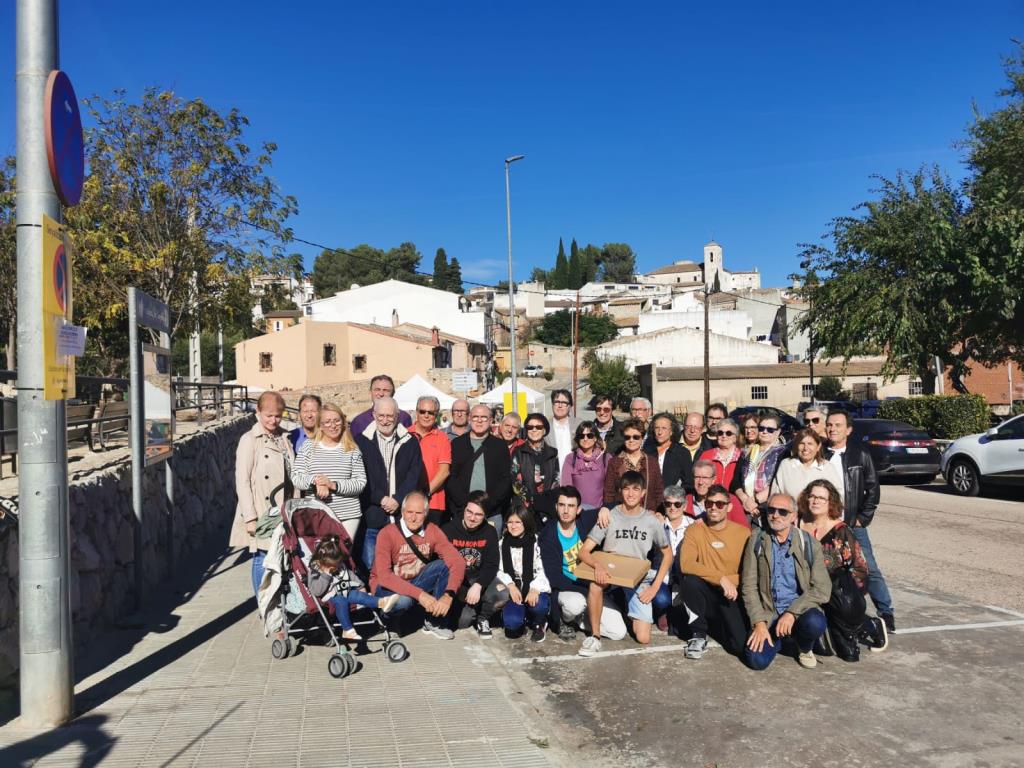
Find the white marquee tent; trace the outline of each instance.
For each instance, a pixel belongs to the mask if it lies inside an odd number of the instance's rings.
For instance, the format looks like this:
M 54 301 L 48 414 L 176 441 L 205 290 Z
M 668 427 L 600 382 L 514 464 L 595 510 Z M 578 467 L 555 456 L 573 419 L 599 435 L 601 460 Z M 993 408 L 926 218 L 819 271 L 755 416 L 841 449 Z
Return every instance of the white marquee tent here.
M 504 381 L 500 386 L 482 395 L 478 398 L 479 402 L 490 405 L 500 405 L 504 403 L 504 395 L 511 392 L 511 378 Z M 531 410 L 538 410 L 543 407 L 544 395 L 524 384 L 522 380 L 518 380 L 517 388 L 518 392 L 525 393 L 528 405 Z
M 424 396 L 432 396 L 437 398 L 442 409 L 450 409 L 456 398 L 446 394 L 428 382 L 416 373 L 414 376 L 400 386 L 396 391 L 394 397 L 400 409 L 409 411 L 415 408 L 419 397 Z

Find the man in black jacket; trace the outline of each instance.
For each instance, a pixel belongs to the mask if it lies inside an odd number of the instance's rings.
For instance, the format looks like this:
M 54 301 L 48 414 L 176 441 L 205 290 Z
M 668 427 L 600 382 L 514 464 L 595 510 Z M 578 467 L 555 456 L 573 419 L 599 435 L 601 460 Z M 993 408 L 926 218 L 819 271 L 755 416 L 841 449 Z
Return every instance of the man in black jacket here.
M 892 600 L 883 575 L 877 566 L 867 528 L 872 521 L 880 498 L 879 484 L 871 456 L 863 447 L 855 443 L 849 443 L 848 439 L 853 430 L 849 414 L 841 410 L 833 410 L 826 418 L 826 433 L 830 446 L 825 456 L 840 469 L 844 487 L 838 489 L 844 501 L 844 521 L 851 529 L 859 542 L 868 566 L 868 590 L 879 616 L 885 624 L 889 633 L 895 630 Z M 873 646 L 871 650 L 883 650 Z
M 604 450 L 611 455 L 615 455 L 625 445 L 621 429 L 621 424 L 613 418 L 614 400 L 610 396 L 598 394 L 595 405 L 595 424 L 604 444 Z
M 491 410 L 487 405 L 478 404 L 470 410 L 470 431 L 452 440 L 452 457 L 451 470 L 446 489 L 446 499 L 449 512 L 453 519 L 462 519 L 464 508 L 471 491 L 486 491 L 488 499 L 484 507 L 490 521 L 498 531 L 503 530 L 503 520 L 512 494 L 511 463 L 508 448 L 502 439 L 491 434 Z
M 368 480 L 359 499 L 364 512 L 364 524 L 362 559 L 367 569 L 372 569 L 377 537 L 380 529 L 396 519 L 405 496 L 414 490 L 427 491 L 420 483 L 427 476 L 418 443 L 398 420 L 398 404 L 392 397 L 385 396 L 375 400 L 372 408 L 373 421 L 360 433 L 353 436 L 360 451 Z
M 551 610 L 548 628 L 559 633 L 560 640 L 575 642 L 575 629 L 571 623 L 582 621 L 586 617 L 589 582 L 576 578 L 573 574 L 579 562 L 579 551 L 597 520 L 597 510 L 581 510 L 581 498 L 577 489 L 571 486 L 564 486 L 559 489 L 556 505 L 556 516 L 547 523 L 538 536 L 538 544 L 545 573 L 551 586 Z M 606 607 L 602 614 L 601 634 L 612 639 L 621 639 L 626 635 L 625 625 L 617 610 Z M 605 616 L 609 620 L 606 626 Z
M 455 518 L 443 527 L 444 533 L 466 561 L 466 571 L 462 583 L 456 591 L 453 608 L 449 613 L 451 630 L 464 629 L 472 625 L 482 639 L 491 639 L 490 618 L 509 598 L 508 590 L 497 578 L 500 558 L 498 532 L 487 522 L 484 509 L 487 500 L 485 492 L 474 491 L 470 494 L 461 519 Z

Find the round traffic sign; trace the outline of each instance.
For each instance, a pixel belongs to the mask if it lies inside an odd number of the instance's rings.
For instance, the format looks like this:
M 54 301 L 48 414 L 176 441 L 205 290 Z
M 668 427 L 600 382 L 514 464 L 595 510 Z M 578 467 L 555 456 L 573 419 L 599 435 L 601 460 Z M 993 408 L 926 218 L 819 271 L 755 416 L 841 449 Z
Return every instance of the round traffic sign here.
M 79 202 L 84 181 L 84 145 L 80 110 L 74 90 L 67 75 L 59 70 L 52 70 L 47 80 L 44 102 L 44 113 L 46 148 L 51 178 L 57 195 L 66 206 L 73 206 Z

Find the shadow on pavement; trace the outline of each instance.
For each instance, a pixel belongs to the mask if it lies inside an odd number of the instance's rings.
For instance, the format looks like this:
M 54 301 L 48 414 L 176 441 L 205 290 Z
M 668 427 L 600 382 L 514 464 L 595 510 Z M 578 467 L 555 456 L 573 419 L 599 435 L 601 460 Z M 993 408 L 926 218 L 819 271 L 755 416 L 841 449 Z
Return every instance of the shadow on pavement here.
M 7 768 L 20 768 L 29 766 L 44 757 L 72 744 L 80 742 L 85 747 L 85 753 L 78 762 L 79 768 L 88 768 L 99 765 L 104 759 L 118 739 L 109 735 L 102 727 L 108 718 L 100 714 L 81 718 L 66 725 L 35 736 L 8 747 L 0 748 L 0 766 Z
M 1024 501 L 1024 487 L 985 485 L 978 496 L 967 498 L 992 499 L 1010 501 Z M 907 488 L 954 497 L 960 497 L 945 482 L 928 484 L 907 484 Z

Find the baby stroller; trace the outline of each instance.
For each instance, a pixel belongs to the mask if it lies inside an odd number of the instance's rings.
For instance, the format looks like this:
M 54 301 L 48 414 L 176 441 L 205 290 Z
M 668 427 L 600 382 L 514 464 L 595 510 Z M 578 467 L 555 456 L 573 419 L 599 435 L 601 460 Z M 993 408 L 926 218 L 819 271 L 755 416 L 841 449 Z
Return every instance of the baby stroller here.
M 356 659 L 341 641 L 332 619 L 333 607 L 323 604 L 311 594 L 307 586 L 309 571 L 308 562 L 318 539 L 329 534 L 337 534 L 343 548 L 348 554 L 345 565 L 352 572 L 355 568 L 351 555 L 352 543 L 346 531 L 329 506 L 313 498 L 289 499 L 280 511 L 285 567 L 289 572 L 289 577 L 282 580 L 281 603 L 284 609 L 284 639 L 274 639 L 271 650 L 275 659 L 283 659 L 290 655 L 293 649 L 291 639 L 318 630 L 321 626 L 327 630 L 335 650 L 328 662 L 328 671 L 334 677 L 340 679 L 352 673 L 357 667 Z M 375 635 L 383 630 L 383 638 L 363 638 L 362 643 L 381 642 L 387 658 L 393 662 L 402 662 L 409 654 L 403 643 L 394 638 L 383 621 L 378 610 L 352 605 L 353 612 L 362 611 L 369 618 L 353 621 L 354 626 L 373 626 Z M 309 616 L 319 617 L 319 622 L 312 627 L 304 620 Z M 350 585 L 342 583 L 342 591 L 347 594 Z

